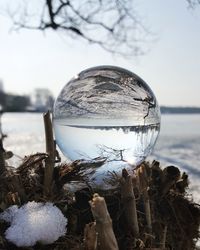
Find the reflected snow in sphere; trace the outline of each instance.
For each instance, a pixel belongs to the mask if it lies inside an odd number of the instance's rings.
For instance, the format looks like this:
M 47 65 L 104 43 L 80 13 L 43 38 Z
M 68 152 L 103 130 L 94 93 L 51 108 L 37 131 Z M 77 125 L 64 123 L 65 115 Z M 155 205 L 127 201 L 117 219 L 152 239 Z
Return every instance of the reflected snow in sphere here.
M 125 161 L 136 166 L 147 157 L 151 152 L 154 146 L 160 130 L 160 110 L 156 99 L 150 87 L 139 77 L 135 74 L 122 68 L 110 66 L 99 66 L 83 71 L 65 85 L 58 97 L 54 106 L 53 119 L 56 141 L 64 155 L 71 160 L 82 159 L 89 160 L 98 157 L 106 157 L 108 162 L 115 161 Z M 110 170 L 114 170 L 112 166 Z

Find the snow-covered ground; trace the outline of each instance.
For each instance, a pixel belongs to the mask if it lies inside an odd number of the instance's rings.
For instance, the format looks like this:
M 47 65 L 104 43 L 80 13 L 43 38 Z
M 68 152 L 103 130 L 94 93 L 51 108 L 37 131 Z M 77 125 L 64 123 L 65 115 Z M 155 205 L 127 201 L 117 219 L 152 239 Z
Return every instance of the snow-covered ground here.
M 200 115 L 162 115 L 162 122 L 160 135 L 153 153 L 149 158 L 159 160 L 164 167 L 168 164 L 178 166 L 182 171 L 186 171 L 189 175 L 190 179 L 190 189 L 196 202 L 200 203 L 200 128 Z M 12 159 L 11 163 L 17 165 L 23 156 L 38 152 L 45 152 L 43 118 L 42 114 L 26 113 L 8 113 L 3 115 L 2 119 L 3 127 L 3 132 L 9 135 L 4 141 L 4 145 L 7 150 L 11 150 L 15 155 Z M 62 160 L 65 160 L 64 156 Z

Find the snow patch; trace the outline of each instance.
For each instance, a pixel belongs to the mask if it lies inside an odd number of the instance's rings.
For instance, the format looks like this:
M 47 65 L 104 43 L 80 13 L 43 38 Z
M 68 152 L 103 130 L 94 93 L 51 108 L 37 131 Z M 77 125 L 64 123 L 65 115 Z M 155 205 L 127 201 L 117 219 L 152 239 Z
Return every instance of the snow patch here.
M 57 240 L 61 236 L 65 235 L 66 231 L 67 220 L 62 213 L 59 208 L 58 208 L 51 203 L 38 203 L 33 201 L 23 205 L 20 209 L 16 206 L 12 206 L 7 209 L 2 213 L 0 214 L 0 218 L 6 221 L 11 223 L 10 227 L 5 232 L 6 239 L 10 241 L 19 247 L 34 246 L 38 242 L 45 244 L 50 244 Z

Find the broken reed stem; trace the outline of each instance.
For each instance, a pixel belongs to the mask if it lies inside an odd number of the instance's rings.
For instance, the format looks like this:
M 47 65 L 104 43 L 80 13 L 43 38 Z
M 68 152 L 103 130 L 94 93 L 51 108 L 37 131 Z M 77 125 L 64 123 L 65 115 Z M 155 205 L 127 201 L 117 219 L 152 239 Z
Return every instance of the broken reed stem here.
M 3 138 L 2 125 L 1 119 L 2 115 L 2 112 L 0 110 L 0 138 L 2 139 Z
M 140 191 L 142 194 L 143 199 L 144 201 L 145 213 L 147 225 L 150 234 L 152 231 L 152 226 L 151 213 L 150 202 L 148 192 L 148 179 L 145 167 L 145 165 L 140 165 L 142 166 L 138 169 L 137 174 L 139 178 L 140 187 Z
M 13 192 L 17 192 L 20 199 L 20 202 L 21 204 L 26 202 L 27 201 L 27 197 L 24 189 L 23 184 L 22 184 L 20 175 L 14 174 L 11 178 L 11 185 L 9 189 L 13 191 Z
M 112 222 L 109 212 L 108 212 L 106 203 L 104 198 L 99 196 L 98 194 L 94 194 L 92 199 L 90 202 L 91 210 L 96 223 L 97 241 L 97 249 L 100 250 L 119 250 L 116 238 L 113 231 Z M 95 238 L 92 239 L 95 240 Z
M 44 118 L 45 135 L 46 141 L 46 152 L 48 155 L 48 156 L 45 161 L 44 181 L 44 195 L 48 196 L 49 195 L 51 194 L 52 187 L 53 175 L 55 160 L 55 147 L 53 135 L 52 123 L 51 118 L 49 110 L 48 112 L 44 114 L 43 118 Z
M 150 234 L 152 231 L 152 227 L 151 214 L 150 203 L 147 191 L 145 190 L 144 194 L 143 195 L 145 210 L 145 214 L 146 216 L 147 226 Z
M 4 152 L 2 138 L 0 138 L 0 174 L 1 176 L 6 169 L 5 165 Z
M 161 244 L 161 248 L 162 250 L 167 249 L 165 247 L 166 241 L 167 231 L 167 227 L 165 224 L 163 231 L 162 239 Z
M 97 246 L 97 238 L 96 227 L 96 223 L 94 222 L 92 222 L 88 224 L 87 223 L 84 229 L 84 250 L 96 250 Z
M 122 171 L 121 189 L 121 193 L 125 211 L 125 215 L 127 224 L 130 229 L 134 235 L 134 236 L 136 239 L 139 235 L 139 230 L 137 213 L 135 196 L 134 194 L 133 187 L 132 178 L 124 168 Z

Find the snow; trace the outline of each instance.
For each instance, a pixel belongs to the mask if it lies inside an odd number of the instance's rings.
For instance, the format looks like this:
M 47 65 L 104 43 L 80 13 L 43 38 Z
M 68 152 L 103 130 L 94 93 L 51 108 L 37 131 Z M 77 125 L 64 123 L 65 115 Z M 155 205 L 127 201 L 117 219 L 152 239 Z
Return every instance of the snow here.
M 33 201 L 26 204 L 19 208 L 16 206 L 12 206 L 7 209 L 2 213 L 0 214 L 0 218 L 6 221 L 11 223 L 10 227 L 6 230 L 5 235 L 6 239 L 10 241 L 19 247 L 23 247 L 34 246 L 38 242 L 45 244 L 50 244 L 57 240 L 61 236 L 65 235 L 66 231 L 67 220 L 62 213 L 56 206 L 51 203 L 38 203 Z

